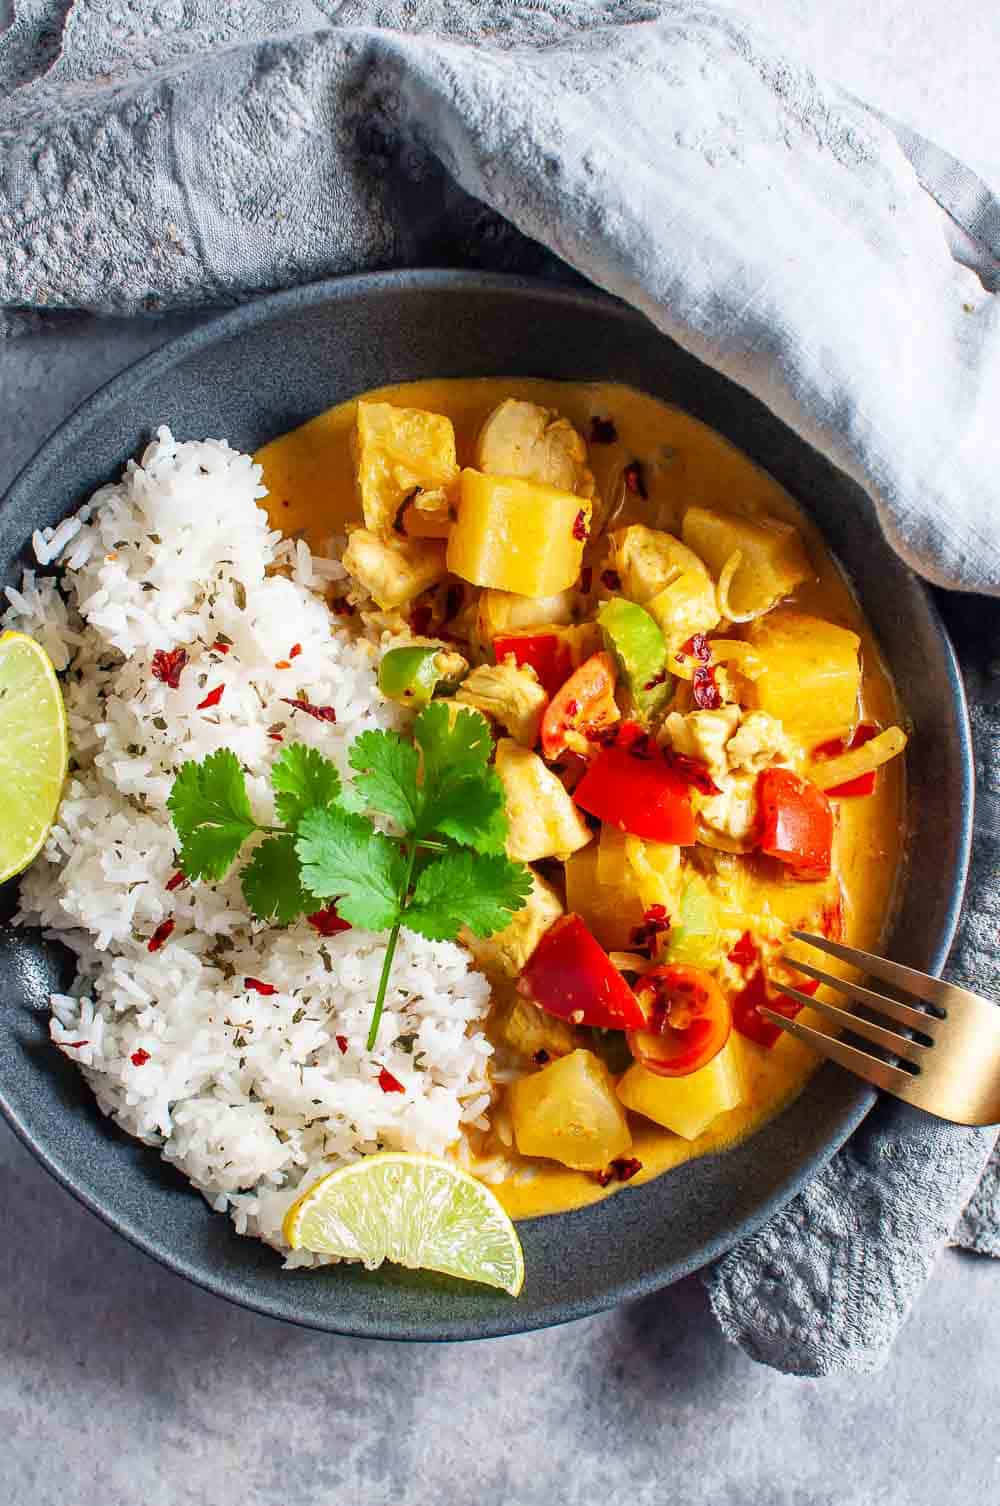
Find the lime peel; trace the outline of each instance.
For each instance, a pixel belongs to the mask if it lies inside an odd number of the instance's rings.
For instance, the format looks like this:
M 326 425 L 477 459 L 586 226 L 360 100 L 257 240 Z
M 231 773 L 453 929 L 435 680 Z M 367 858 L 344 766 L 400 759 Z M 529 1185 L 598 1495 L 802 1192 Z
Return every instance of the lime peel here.
M 431 1155 L 388 1151 L 371 1155 L 316 1180 L 293 1205 L 284 1219 L 283 1231 L 290 1247 L 360 1261 L 371 1271 L 387 1260 L 414 1269 L 424 1269 L 496 1287 L 516 1297 L 523 1286 L 524 1256 L 515 1227 L 495 1196 L 486 1186 L 450 1162 Z
M 42 645 L 19 631 L 0 634 L 0 883 L 25 870 L 40 852 L 57 815 L 68 765 L 68 736 L 64 701 L 54 668 Z

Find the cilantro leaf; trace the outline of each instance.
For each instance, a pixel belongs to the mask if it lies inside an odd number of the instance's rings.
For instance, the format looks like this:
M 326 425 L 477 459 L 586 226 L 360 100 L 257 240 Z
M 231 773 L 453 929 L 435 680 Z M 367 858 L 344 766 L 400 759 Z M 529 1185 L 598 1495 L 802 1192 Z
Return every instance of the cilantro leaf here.
M 464 846 L 471 847 L 481 853 L 503 853 L 508 829 L 503 785 L 495 770 L 488 768 L 479 777 L 463 779 L 445 784 L 427 807 L 422 824 L 426 831 L 441 833 Z
M 318 908 L 318 901 L 302 889 L 298 859 L 293 835 L 281 835 L 268 838 L 257 847 L 241 875 L 241 885 L 244 897 L 252 912 L 260 919 L 287 926 L 305 912 L 311 912 Z
M 355 926 L 372 931 L 388 930 L 398 920 L 407 863 L 398 842 L 374 830 L 370 822 L 357 815 L 332 808 L 307 812 L 299 824 L 295 848 L 301 867 L 302 883 L 321 900 L 335 899 L 340 916 Z
M 486 770 L 493 745 L 488 725 L 481 714 L 470 708 L 462 708 L 452 717 L 445 702 L 432 702 L 421 711 L 414 722 L 413 735 L 423 754 L 424 786 L 425 795 L 432 797 L 440 783 L 479 776 Z
M 395 732 L 371 730 L 360 734 L 352 744 L 349 754 L 350 766 L 358 772 L 353 785 L 363 799 L 367 808 L 377 811 L 398 823 L 405 833 L 413 831 L 417 824 L 422 799 L 417 784 L 419 756 L 415 746 Z
M 513 913 L 523 908 L 532 885 L 531 873 L 525 866 L 498 855 L 479 855 L 466 851 L 448 853 L 422 868 L 414 888 L 413 896 L 402 917 L 403 925 L 433 940 L 454 939 L 464 925 L 478 936 L 485 937 L 507 927 Z
M 229 749 L 221 749 L 198 762 L 186 761 L 177 774 L 167 802 L 180 843 L 180 865 L 188 879 L 222 880 L 235 859 L 243 843 L 257 828 L 248 799 L 243 772 L 237 757 Z
M 284 747 L 272 766 L 271 780 L 275 795 L 275 807 L 279 820 L 288 827 L 295 827 L 308 809 L 325 808 L 336 802 L 341 790 L 341 778 L 336 766 L 315 748 L 303 743 L 293 743 Z

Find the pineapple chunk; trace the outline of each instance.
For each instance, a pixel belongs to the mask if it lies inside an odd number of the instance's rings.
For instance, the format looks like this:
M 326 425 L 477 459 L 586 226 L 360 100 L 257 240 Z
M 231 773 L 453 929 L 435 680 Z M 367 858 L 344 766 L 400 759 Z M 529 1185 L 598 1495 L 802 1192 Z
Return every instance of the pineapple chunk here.
M 538 626 L 563 626 L 572 623 L 575 592 L 569 589 L 544 598 L 533 598 L 496 590 L 486 590 L 480 594 L 477 615 L 477 632 L 483 643 L 491 645 L 495 636 Z
M 563 906 L 554 888 L 536 873 L 532 873 L 532 889 L 523 908 L 513 914 L 511 921 L 504 929 L 487 938 L 478 937 L 464 929 L 459 938 L 483 969 L 514 978 L 519 975 L 544 934 L 563 913 Z
M 815 575 L 799 532 L 793 525 L 769 516 L 752 517 L 695 506 L 687 508 L 682 523 L 682 536 L 686 544 L 698 554 L 717 579 L 727 561 L 738 550 L 742 558 L 729 587 L 728 598 L 732 611 L 740 617 L 765 611 L 799 584 Z
M 631 1147 L 632 1137 L 609 1070 L 595 1053 L 580 1048 L 556 1060 L 552 1064 L 511 1084 L 507 1095 L 516 1144 L 522 1154 L 555 1160 L 576 1170 L 601 1170 Z
M 527 747 L 534 747 L 538 739 L 542 717 L 549 699 L 535 672 L 530 666 L 518 667 L 513 664 L 479 665 L 465 680 L 455 697 L 458 702 L 480 710 L 496 719 L 516 741 Z
M 366 527 L 376 533 L 387 534 L 394 528 L 402 503 L 410 497 L 417 508 L 427 514 L 445 511 L 459 477 L 453 425 L 447 417 L 417 409 L 395 407 L 387 402 L 358 402 L 355 441 L 359 488 Z
M 671 534 L 638 523 L 614 530 L 609 536 L 610 547 L 609 566 L 621 579 L 621 595 L 640 605 L 644 605 L 687 571 L 707 579 L 707 573 L 701 560 L 684 544 Z
M 848 734 L 855 725 L 861 673 L 859 659 L 860 639 L 856 633 L 825 620 L 783 607 L 751 625 L 748 638 L 761 657 L 763 671 L 749 687 L 748 698 L 754 708 L 768 713 L 781 722 L 787 735 L 807 748 Z
M 565 1021 L 549 1014 L 529 1000 L 516 995 L 502 1007 L 497 1019 L 491 1022 L 491 1036 L 514 1052 L 529 1058 L 543 1051 L 553 1058 L 564 1057 L 579 1047 L 579 1034 Z
M 511 858 L 528 863 L 552 856 L 564 857 L 590 843 L 592 834 L 563 785 L 537 754 L 508 738 L 499 740 L 496 751 L 496 770 L 504 786 L 508 824 L 507 851 Z
M 611 889 L 600 881 L 598 870 L 600 849 L 598 842 L 573 854 L 565 864 L 567 907 L 573 913 L 578 914 L 601 945 L 608 951 L 627 949 L 631 945 L 632 932 L 642 924 L 644 908 L 637 891 Z
M 595 495 L 594 478 L 586 463 L 587 451 L 583 438 L 568 420 L 553 411 L 527 401 L 508 399 L 500 404 L 486 419 L 477 443 L 476 464 L 481 472 L 546 483 L 563 491 L 570 491 L 589 499 Z
M 467 468 L 461 473 L 459 514 L 448 541 L 448 569 L 473 584 L 533 597 L 550 596 L 573 586 L 580 573 L 584 543 L 590 527 L 591 504 L 575 494 L 554 487 L 517 478 L 487 475 Z
M 628 1069 L 617 1085 L 618 1096 L 627 1108 L 649 1119 L 688 1140 L 694 1140 L 722 1113 L 737 1107 L 743 1101 L 744 1089 L 734 1042 L 730 1039 L 719 1054 L 697 1071 L 681 1077 L 665 1077 L 653 1073 L 637 1062 Z
M 358 528 L 352 531 L 342 558 L 343 567 L 374 599 L 380 609 L 389 612 L 408 604 L 424 591 L 444 578 L 446 571 L 444 545 L 435 541 L 403 538 L 395 534 L 382 539 L 369 530 Z

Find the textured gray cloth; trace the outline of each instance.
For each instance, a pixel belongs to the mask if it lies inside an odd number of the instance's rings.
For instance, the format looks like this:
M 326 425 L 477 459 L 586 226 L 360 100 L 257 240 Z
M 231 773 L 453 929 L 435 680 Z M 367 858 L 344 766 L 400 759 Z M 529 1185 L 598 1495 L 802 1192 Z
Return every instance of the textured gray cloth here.
M 1000 215 L 995 197 L 954 159 L 812 74 L 777 43 L 733 13 L 711 5 L 632 0 L 483 0 L 160 0 L 21 0 L 13 28 L 0 42 L 0 306 L 0 325 L 61 308 L 127 312 L 221 303 L 329 274 L 390 265 L 460 264 L 586 278 L 630 301 L 681 344 L 746 387 L 866 488 L 896 549 L 934 583 L 1000 594 L 1000 466 L 996 465 L 1000 380 Z M 765 1362 L 805 1375 L 878 1364 L 982 1169 L 992 1141 L 885 1104 L 803 1196 L 708 1274 L 713 1305 L 727 1334 Z M 998 615 L 984 602 L 967 636 L 985 795 L 975 877 L 952 972 L 983 989 L 1000 984 L 992 958 L 1000 901 L 996 835 L 1000 728 L 983 650 Z M 994 1173 L 966 1212 L 961 1238 L 997 1252 Z

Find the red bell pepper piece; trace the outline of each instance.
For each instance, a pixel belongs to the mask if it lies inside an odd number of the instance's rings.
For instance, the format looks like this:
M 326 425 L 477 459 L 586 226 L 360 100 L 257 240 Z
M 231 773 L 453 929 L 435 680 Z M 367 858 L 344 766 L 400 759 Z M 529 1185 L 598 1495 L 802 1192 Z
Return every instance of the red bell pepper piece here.
M 746 1037 L 765 1048 L 771 1048 L 783 1034 L 781 1029 L 763 1016 L 758 1008 L 762 1004 L 786 1018 L 793 1019 L 799 1014 L 803 1006 L 797 1001 L 781 993 L 770 994 L 766 977 L 762 968 L 758 968 L 745 986 L 732 1000 L 733 1027 Z M 789 979 L 789 985 L 808 995 L 814 995 L 819 986 L 818 981 L 797 975 Z
M 578 915 L 570 913 L 562 917 L 545 933 L 521 974 L 518 989 L 549 1013 L 575 1024 L 618 1030 L 636 1029 L 643 1025 L 645 1016 L 633 992 Z
M 541 727 L 541 747 L 544 758 L 555 760 L 568 748 L 567 733 L 573 732 L 589 738 L 620 721 L 620 712 L 614 697 L 616 674 L 614 660 L 610 654 L 602 651 L 591 656 L 567 679 L 550 701 L 543 716 Z
M 574 792 L 574 800 L 581 809 L 620 829 L 645 839 L 679 845 L 692 845 L 695 840 L 695 821 L 688 782 L 656 749 L 653 757 L 641 756 L 627 748 L 615 745 L 601 748 Z M 634 747 L 646 749 L 647 745 L 636 743 Z
M 493 643 L 497 664 L 502 664 L 508 656 L 512 656 L 519 667 L 527 665 L 534 669 L 541 684 L 549 696 L 553 697 L 573 672 L 574 664 L 572 645 L 562 636 L 553 632 L 538 633 L 530 631 L 497 636 Z
M 758 779 L 758 796 L 761 820 L 759 843 L 761 850 L 789 867 L 794 877 L 811 880 L 825 877 L 830 873 L 833 833 L 833 812 L 826 795 L 814 784 L 785 769 L 765 769 Z
M 845 751 L 862 746 L 873 738 L 880 731 L 876 723 L 864 722 L 859 724 L 848 741 L 835 739 L 821 745 L 814 750 L 814 757 L 824 758 L 838 756 Z M 828 796 L 837 798 L 867 796 L 873 794 L 877 784 L 877 769 L 869 772 L 831 788 L 825 792 Z
M 652 969 L 641 977 L 636 984 L 636 995 L 646 1014 L 644 1028 L 628 1033 L 628 1045 L 634 1057 L 648 1070 L 658 1075 L 675 1077 L 688 1075 L 706 1065 L 720 1052 L 731 1034 L 733 1015 L 729 1004 L 713 976 L 702 968 L 680 965 L 670 965 Z

